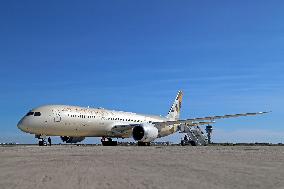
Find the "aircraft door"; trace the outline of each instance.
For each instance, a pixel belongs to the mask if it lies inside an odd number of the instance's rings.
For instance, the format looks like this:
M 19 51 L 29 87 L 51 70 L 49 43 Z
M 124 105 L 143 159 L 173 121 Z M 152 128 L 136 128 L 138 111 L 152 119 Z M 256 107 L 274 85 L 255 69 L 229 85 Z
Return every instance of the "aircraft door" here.
M 60 111 L 55 109 L 53 111 L 52 109 L 54 116 L 54 122 L 60 122 L 61 120 L 61 118 Z

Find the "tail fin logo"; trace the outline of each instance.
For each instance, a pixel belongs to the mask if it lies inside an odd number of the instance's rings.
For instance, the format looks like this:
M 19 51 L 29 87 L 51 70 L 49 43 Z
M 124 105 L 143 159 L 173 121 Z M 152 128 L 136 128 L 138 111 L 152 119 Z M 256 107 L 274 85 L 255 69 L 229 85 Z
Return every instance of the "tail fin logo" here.
M 176 98 L 175 99 L 174 103 L 173 103 L 169 112 L 167 116 L 167 118 L 172 119 L 170 120 L 175 120 L 179 119 L 180 111 L 181 110 L 182 98 L 183 94 L 182 91 L 179 91 Z

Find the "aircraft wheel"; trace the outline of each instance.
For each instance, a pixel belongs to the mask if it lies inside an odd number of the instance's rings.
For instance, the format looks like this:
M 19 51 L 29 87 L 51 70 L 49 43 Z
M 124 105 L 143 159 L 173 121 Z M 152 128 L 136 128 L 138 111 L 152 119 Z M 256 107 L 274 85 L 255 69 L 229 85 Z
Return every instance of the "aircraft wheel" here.
M 193 146 L 197 146 L 196 142 L 192 141 L 189 141 L 189 143 Z
M 150 142 L 142 142 L 138 141 L 137 145 L 138 143 L 138 146 L 150 146 Z
M 105 146 L 117 146 L 117 141 L 102 141 L 102 145 Z
M 46 141 L 42 140 L 41 139 L 38 143 L 39 146 L 46 146 Z

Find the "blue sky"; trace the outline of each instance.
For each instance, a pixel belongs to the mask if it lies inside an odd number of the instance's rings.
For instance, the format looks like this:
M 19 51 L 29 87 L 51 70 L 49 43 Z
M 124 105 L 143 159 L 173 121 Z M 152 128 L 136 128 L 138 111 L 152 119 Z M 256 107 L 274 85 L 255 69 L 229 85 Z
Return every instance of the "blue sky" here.
M 284 1 L 243 0 L 237 1 L 205 1 L 166 1 L 136 1 L 130 0 L 115 1 L 0 1 L 0 131 L 1 129 L 0 142 L 36 142 L 33 136 L 19 131 L 16 126 L 19 119 L 31 108 L 45 104 L 65 104 L 96 107 L 162 115 L 166 114 L 178 90 L 185 92 L 181 118 L 272 110 L 273 112 L 267 115 L 245 118 L 221 120 L 215 125 L 213 140 L 217 142 L 283 142 L 284 130 L 282 121 L 284 101 L 284 53 Z M 181 135 L 174 135 L 162 140 L 178 141 Z M 85 141 L 91 143 L 98 140 L 92 138 Z

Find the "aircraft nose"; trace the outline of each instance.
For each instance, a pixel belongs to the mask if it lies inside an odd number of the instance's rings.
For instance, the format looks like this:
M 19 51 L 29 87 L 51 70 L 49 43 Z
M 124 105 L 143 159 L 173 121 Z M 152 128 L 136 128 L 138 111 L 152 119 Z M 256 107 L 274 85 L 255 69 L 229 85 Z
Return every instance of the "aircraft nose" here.
M 18 122 L 17 126 L 19 129 L 23 131 L 23 119 L 22 119 Z
M 24 132 L 28 132 L 27 120 L 24 119 L 26 118 L 22 118 L 18 123 L 17 126 L 20 130 Z

